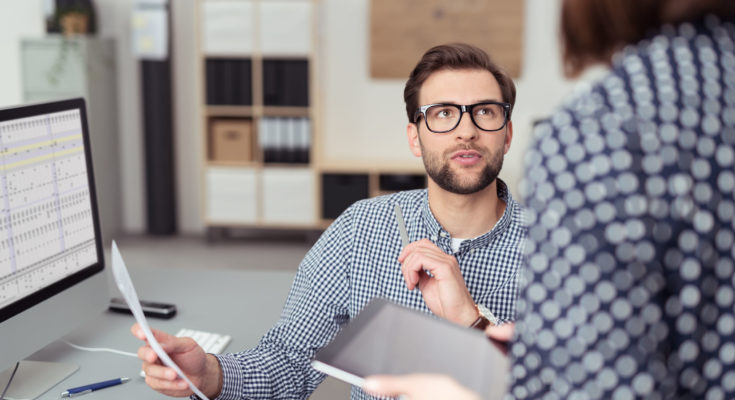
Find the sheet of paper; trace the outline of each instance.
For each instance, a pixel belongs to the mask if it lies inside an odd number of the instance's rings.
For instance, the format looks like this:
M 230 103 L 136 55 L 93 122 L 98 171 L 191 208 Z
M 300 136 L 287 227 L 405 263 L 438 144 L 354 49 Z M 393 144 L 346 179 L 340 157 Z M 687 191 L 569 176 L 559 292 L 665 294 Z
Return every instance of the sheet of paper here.
M 189 379 L 181 370 L 162 348 L 160 344 L 155 338 L 150 328 L 144 315 L 136 292 L 121 255 L 115 241 L 112 241 L 112 266 L 113 276 L 120 291 L 136 320 L 144 331 L 148 343 L 165 365 L 175 370 L 179 376 L 184 379 L 195 394 L 203 399 L 209 400 Z

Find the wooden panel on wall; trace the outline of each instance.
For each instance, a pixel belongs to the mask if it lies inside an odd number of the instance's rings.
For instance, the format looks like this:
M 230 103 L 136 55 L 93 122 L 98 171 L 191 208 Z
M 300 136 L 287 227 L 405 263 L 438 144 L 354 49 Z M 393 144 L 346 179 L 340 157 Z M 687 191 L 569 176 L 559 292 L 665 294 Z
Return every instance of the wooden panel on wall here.
M 521 70 L 522 38 L 524 15 L 524 0 L 371 0 L 370 43 L 370 69 L 372 78 L 395 78 L 406 79 L 424 52 L 434 45 L 455 42 L 470 43 L 487 51 L 496 63 L 500 64 L 512 77 L 519 77 Z

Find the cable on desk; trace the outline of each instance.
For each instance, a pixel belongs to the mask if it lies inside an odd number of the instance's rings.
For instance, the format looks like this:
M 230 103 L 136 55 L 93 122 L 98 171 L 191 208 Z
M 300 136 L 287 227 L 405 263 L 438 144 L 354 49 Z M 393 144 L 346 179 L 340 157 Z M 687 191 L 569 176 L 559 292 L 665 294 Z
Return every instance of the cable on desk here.
M 84 351 L 97 352 L 108 352 L 125 356 L 134 357 L 138 358 L 136 353 L 127 352 L 119 350 L 106 348 L 93 348 L 80 346 L 69 342 L 65 340 L 60 340 L 73 348 Z

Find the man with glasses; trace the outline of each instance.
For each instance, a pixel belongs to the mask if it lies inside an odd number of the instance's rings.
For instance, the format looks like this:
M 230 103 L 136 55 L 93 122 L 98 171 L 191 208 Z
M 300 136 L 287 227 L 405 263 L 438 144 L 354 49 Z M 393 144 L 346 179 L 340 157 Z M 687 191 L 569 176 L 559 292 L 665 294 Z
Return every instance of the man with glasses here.
M 513 321 L 525 231 L 521 207 L 512 198 L 505 184 L 497 177 L 512 140 L 511 114 L 515 98 L 515 84 L 480 49 L 464 44 L 435 46 L 425 54 L 411 74 L 404 91 L 408 120 L 407 134 L 411 153 L 423 159 L 428 176 L 428 189 L 408 191 L 360 201 L 348 208 L 326 231 L 302 261 L 279 322 L 263 337 L 257 347 L 236 354 L 206 355 L 192 340 L 176 338 L 156 330 L 156 335 L 171 356 L 203 392 L 213 398 L 307 398 L 325 376 L 311 368 L 310 361 L 316 352 L 331 341 L 343 325 L 356 315 L 373 297 L 383 297 L 408 307 L 432 313 L 461 325 L 483 329 L 489 325 Z M 182 396 L 192 394 L 185 382 L 170 369 L 157 363 L 157 355 L 145 345 L 139 351 L 148 384 L 164 394 Z M 403 246 L 395 206 L 401 209 L 409 243 Z M 360 388 L 352 387 L 352 399 L 370 398 Z M 145 338 L 136 324 L 132 329 L 137 338 Z

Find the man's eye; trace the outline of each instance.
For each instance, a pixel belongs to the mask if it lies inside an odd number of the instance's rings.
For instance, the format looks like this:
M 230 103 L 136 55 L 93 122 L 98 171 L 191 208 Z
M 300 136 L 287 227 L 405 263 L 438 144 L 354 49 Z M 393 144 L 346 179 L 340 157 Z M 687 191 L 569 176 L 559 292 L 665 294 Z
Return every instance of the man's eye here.
M 483 108 L 479 108 L 475 111 L 475 115 L 482 116 L 494 116 L 495 112 L 494 111 L 491 107 L 481 107 Z

